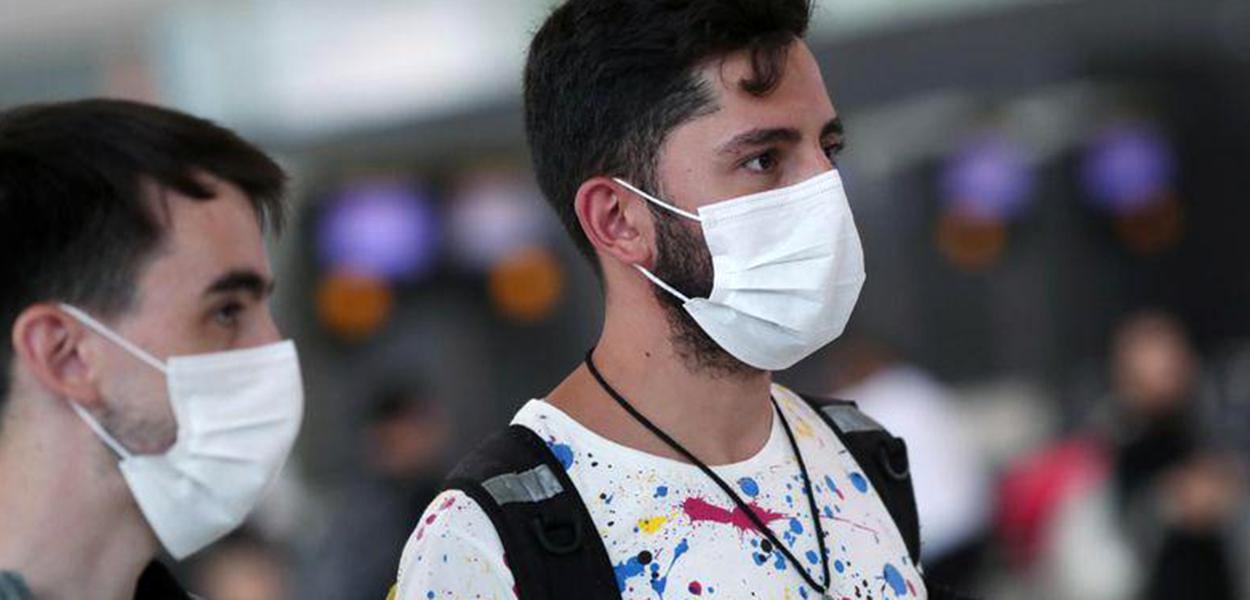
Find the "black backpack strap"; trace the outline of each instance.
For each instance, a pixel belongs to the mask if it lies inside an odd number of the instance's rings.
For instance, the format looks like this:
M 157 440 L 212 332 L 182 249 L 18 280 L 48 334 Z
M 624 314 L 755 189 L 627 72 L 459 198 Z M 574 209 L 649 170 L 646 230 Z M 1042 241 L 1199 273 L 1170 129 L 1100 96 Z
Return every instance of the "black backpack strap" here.
M 920 565 L 920 533 L 918 516 L 910 474 L 906 445 L 902 439 L 894 436 L 873 419 L 859 410 L 854 402 L 799 394 L 802 399 L 812 406 L 825 422 L 835 433 L 862 469 L 883 502 L 903 537 L 913 564 Z
M 514 425 L 488 439 L 465 458 L 450 474 L 444 489 L 460 490 L 475 500 L 491 520 L 501 540 L 521 600 L 538 600 L 574 598 L 619 600 L 620 596 L 614 570 L 591 516 L 563 467 L 548 446 L 537 434 L 522 426 Z

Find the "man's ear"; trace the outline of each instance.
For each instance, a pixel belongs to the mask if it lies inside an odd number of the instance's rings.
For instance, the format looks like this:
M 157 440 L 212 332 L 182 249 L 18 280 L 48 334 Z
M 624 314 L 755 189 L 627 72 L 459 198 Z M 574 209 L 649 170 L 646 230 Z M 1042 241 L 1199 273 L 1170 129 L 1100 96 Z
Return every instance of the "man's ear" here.
M 62 311 L 49 304 L 35 304 L 21 312 L 14 323 L 11 342 L 15 353 L 15 367 L 26 370 L 51 393 L 77 402 L 87 407 L 93 407 L 101 401 L 92 366 L 93 350 L 83 343 L 89 339 L 84 328 L 74 319 Z
M 574 208 L 583 231 L 594 248 L 604 255 L 609 256 L 626 265 L 638 265 L 648 268 L 654 268 L 655 248 L 654 222 L 645 200 L 608 177 L 596 176 L 585 181 L 579 188 L 574 200 Z

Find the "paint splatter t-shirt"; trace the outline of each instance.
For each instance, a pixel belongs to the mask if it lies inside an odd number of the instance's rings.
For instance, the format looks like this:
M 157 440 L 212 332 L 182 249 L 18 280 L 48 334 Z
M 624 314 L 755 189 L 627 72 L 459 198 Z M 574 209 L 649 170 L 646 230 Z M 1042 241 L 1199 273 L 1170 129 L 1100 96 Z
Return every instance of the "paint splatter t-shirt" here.
M 533 399 L 520 410 L 512 422 L 527 427 L 547 441 L 587 505 L 614 566 L 619 588 L 624 599 L 752 598 L 779 599 L 820 598 L 796 570 L 719 487 L 694 466 L 625 447 L 597 435 L 548 403 Z M 829 595 L 840 600 L 883 600 L 926 598 L 926 592 L 916 567 L 909 561 L 905 544 L 885 507 L 850 454 L 808 405 L 785 388 L 774 386 L 774 395 L 792 428 L 809 469 L 826 542 L 832 580 Z M 434 500 L 412 534 L 401 558 L 397 598 L 401 600 L 428 600 L 448 598 L 515 599 L 516 595 L 501 543 L 486 513 L 462 492 L 447 491 Z M 819 582 L 821 578 L 819 550 L 797 462 L 779 420 L 775 418 L 769 439 L 758 453 L 742 462 L 714 467 Z

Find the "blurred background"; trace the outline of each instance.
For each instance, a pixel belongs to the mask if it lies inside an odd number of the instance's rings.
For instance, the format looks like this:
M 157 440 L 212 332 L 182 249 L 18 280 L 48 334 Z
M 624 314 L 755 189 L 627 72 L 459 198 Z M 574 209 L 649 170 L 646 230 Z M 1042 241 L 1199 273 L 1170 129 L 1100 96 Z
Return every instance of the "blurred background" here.
M 1226 0 L 822 0 L 809 39 L 849 133 L 841 168 L 865 245 L 869 279 L 846 337 L 778 378 L 803 391 L 847 396 L 909 441 L 930 572 L 989 598 L 1250 598 L 1250 524 L 1246 480 L 1250 451 L 1250 115 L 1250 1 Z M 392 583 L 400 549 L 447 467 L 529 398 L 541 396 L 574 367 L 598 333 L 601 292 L 532 182 L 522 128 L 519 79 L 528 37 L 551 7 L 551 0 L 0 0 L 0 106 L 92 96 L 126 97 L 174 106 L 232 127 L 278 156 L 294 177 L 295 224 L 271 247 L 280 282 L 274 309 L 282 326 L 300 345 L 308 391 L 308 414 L 295 458 L 251 525 L 201 555 L 184 574 L 215 600 L 382 598 Z

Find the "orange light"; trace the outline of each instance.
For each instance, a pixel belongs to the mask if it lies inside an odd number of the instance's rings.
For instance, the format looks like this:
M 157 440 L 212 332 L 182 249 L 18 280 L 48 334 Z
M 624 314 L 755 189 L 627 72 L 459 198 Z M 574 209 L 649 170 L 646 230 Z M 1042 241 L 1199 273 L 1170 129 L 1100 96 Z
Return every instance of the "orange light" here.
M 1140 255 L 1148 255 L 1160 253 L 1176 245 L 1184 235 L 1184 213 L 1182 205 L 1172 194 L 1166 194 L 1157 201 L 1136 212 L 1116 217 L 1113 227 L 1121 241 L 1130 251 Z
M 532 247 L 515 253 L 503 259 L 492 268 L 489 277 L 489 293 L 493 304 L 498 311 L 506 317 L 521 322 L 533 322 L 543 319 L 551 314 L 562 294 L 564 286 L 564 274 L 557 260 L 550 251 L 539 247 Z
M 1004 253 L 1008 238 L 1008 233 L 1003 223 L 999 221 L 973 217 L 950 210 L 942 216 L 937 224 L 935 234 L 935 242 L 942 255 L 957 268 L 967 271 L 978 271 L 988 269 L 1000 261 Z
M 394 294 L 382 279 L 341 272 L 328 275 L 319 284 L 316 295 L 317 313 L 322 323 L 335 334 L 350 341 L 360 341 L 374 334 L 389 318 L 394 304 Z

